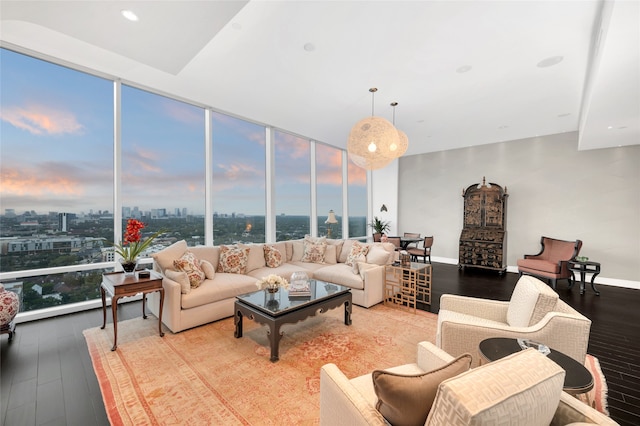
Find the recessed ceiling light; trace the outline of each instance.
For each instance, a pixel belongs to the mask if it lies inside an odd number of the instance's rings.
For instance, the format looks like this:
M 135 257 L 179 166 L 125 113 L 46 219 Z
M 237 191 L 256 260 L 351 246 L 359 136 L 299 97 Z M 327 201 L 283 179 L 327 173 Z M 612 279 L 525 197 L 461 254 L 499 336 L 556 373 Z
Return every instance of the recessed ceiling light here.
M 563 56 L 555 56 L 544 59 L 537 63 L 537 67 L 542 68 L 550 67 L 555 65 L 559 63 L 563 60 Z
M 557 117 L 560 118 L 566 117 L 571 115 L 571 113 L 561 113 L 563 114 L 558 114 Z
M 310 52 L 314 51 L 315 50 L 315 46 L 314 44 L 309 42 L 304 45 L 304 50 Z
M 510 126 L 506 125 L 502 125 L 497 128 L 501 130 L 508 128 Z
M 135 22 L 139 20 L 138 16 L 132 11 L 131 10 L 123 9 L 125 10 L 121 10 L 121 12 L 122 16 L 126 18 L 127 20 Z
M 609 130 L 613 129 L 613 126 L 608 126 L 607 129 Z
M 465 73 L 471 70 L 473 68 L 469 65 L 465 65 L 457 68 L 456 71 L 458 73 Z

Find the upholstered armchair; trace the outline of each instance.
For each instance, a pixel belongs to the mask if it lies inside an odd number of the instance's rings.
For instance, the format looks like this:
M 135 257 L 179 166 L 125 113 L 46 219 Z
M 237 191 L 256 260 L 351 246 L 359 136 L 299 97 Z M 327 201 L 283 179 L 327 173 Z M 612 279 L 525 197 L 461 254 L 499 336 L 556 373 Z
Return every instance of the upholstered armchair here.
M 509 301 L 500 301 L 445 294 L 441 296 L 436 338 L 436 345 L 453 356 L 468 352 L 474 357 L 473 365 L 477 367 L 480 356 L 478 346 L 482 340 L 493 337 L 524 338 L 539 342 L 559 351 L 584 364 L 588 344 L 591 321 L 558 298 L 558 294 L 543 282 L 534 277 L 525 275 L 519 278 Z
M 582 244 L 581 240 L 570 241 L 560 240 L 543 236 L 541 239 L 541 249 L 539 253 L 534 255 L 529 255 L 525 254 L 523 259 L 518 259 L 517 264 L 520 275 L 526 274 L 549 280 L 553 288 L 556 289 L 556 284 L 558 279 L 566 279 L 571 280 L 573 275 L 568 266 L 568 261 L 573 260 L 579 254 Z
M 343 425 L 360 425 L 419 424 L 445 426 L 455 426 L 476 424 L 551 425 L 565 425 L 576 422 L 604 425 L 617 425 L 613 420 L 570 395 L 562 391 L 565 373 L 558 365 L 533 349 L 522 351 L 488 364 L 443 379 L 443 372 L 460 361 L 428 342 L 420 342 L 418 346 L 416 363 L 403 365 L 349 379 L 335 364 L 326 364 L 320 370 L 320 425 L 330 426 Z M 379 381 L 380 374 L 388 375 L 395 386 L 388 389 L 384 388 L 388 382 Z M 423 422 L 414 421 L 417 415 L 427 419 Z M 385 419 L 381 412 L 394 419 Z M 399 418 L 406 415 L 412 419 Z

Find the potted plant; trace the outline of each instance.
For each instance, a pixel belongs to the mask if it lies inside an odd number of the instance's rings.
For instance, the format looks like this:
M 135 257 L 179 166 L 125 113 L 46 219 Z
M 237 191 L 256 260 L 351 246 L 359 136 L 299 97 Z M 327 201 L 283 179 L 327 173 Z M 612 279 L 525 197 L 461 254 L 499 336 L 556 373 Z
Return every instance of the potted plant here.
M 154 239 L 164 232 L 162 230 L 155 233 L 142 242 L 141 231 L 145 228 L 145 224 L 135 219 L 128 219 L 123 241 L 115 245 L 115 252 L 121 257 L 120 261 L 124 271 L 129 274 L 133 273 L 137 265 L 139 255 L 150 246 Z
M 379 235 L 381 238 L 390 228 L 390 222 L 388 221 L 384 221 L 378 218 L 379 217 L 374 217 L 372 221 L 368 224 L 372 229 L 374 237 L 374 240 L 376 240 L 376 235 Z

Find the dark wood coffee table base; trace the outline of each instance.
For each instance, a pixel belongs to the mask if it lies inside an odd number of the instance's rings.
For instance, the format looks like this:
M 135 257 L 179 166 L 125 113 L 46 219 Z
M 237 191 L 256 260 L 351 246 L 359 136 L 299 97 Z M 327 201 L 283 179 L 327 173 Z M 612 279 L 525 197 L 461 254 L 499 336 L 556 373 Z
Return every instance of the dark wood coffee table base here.
M 285 312 L 281 315 L 276 316 L 268 314 L 245 303 L 241 300 L 236 300 L 234 307 L 234 316 L 235 330 L 234 335 L 237 339 L 243 336 L 243 318 L 246 317 L 257 322 L 269 326 L 268 335 L 270 343 L 271 354 L 270 358 L 271 362 L 275 362 L 279 360 L 279 343 L 284 333 L 280 329 L 283 324 L 293 324 L 310 317 L 344 305 L 345 312 L 344 321 L 345 325 L 351 325 L 352 301 L 352 296 L 351 292 L 345 292 L 329 298 L 323 299 L 300 306 L 300 308 Z
M 563 389 L 566 392 L 574 395 L 590 391 L 594 385 L 593 377 L 587 368 L 572 358 L 552 348 L 549 348 L 551 352 L 547 355 L 549 359 L 553 361 L 566 371 Z M 516 338 L 489 338 L 480 342 L 479 349 L 481 356 L 490 362 L 507 356 L 522 350 Z

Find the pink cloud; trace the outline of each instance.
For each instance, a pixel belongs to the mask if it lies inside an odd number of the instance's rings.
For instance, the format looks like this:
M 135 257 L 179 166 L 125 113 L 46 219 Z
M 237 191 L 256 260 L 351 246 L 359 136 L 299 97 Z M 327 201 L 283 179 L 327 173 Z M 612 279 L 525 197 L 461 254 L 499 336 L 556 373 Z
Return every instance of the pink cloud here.
M 179 102 L 171 100 L 167 100 L 161 104 L 163 110 L 166 115 L 175 120 L 183 123 L 204 125 L 204 119 L 205 117 L 203 109 Z
M 43 173 L 42 168 L 37 173 L 33 170 L 16 169 L 3 167 L 2 171 L 0 174 L 1 189 L 0 193 L 4 196 L 8 195 L 35 196 L 54 194 L 80 195 L 84 192 L 81 181 L 71 176 L 55 173 L 48 175 Z
M 28 131 L 33 134 L 38 135 L 47 134 L 51 135 L 64 134 L 80 134 L 83 129 L 83 125 L 79 124 L 75 116 L 72 112 L 63 110 L 58 107 L 53 107 L 35 104 L 25 108 L 16 106 L 10 106 L 4 107 L 0 114 L 0 118 L 5 121 L 18 128 Z

